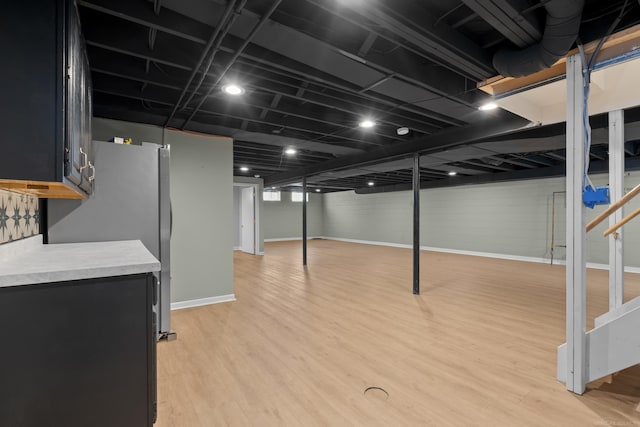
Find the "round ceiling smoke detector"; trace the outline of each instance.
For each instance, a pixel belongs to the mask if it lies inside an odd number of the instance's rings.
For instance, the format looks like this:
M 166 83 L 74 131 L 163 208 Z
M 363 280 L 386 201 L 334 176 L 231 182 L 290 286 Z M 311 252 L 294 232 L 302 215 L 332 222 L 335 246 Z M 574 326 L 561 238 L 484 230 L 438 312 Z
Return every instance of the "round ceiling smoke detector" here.
M 397 134 L 401 136 L 407 135 L 410 131 L 411 130 L 407 127 L 401 127 L 396 130 Z

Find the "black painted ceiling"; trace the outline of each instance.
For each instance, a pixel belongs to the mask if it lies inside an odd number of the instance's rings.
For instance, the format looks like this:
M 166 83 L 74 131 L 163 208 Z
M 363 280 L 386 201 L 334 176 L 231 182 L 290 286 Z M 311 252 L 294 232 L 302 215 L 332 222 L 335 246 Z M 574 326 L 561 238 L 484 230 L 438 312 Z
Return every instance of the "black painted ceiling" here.
M 294 184 L 304 174 L 312 187 L 328 191 L 366 188 L 371 180 L 377 188 L 399 188 L 411 182 L 412 159 L 406 157 L 414 145 L 424 154 L 421 160 L 422 181 L 431 186 L 557 174 L 564 164 L 563 126 L 555 126 L 499 136 L 528 123 L 506 111 L 481 112 L 476 109 L 488 96 L 475 88 L 478 81 L 498 74 L 491 63 L 493 53 L 503 47 L 524 47 L 537 42 L 544 26 L 544 2 L 524 0 L 461 1 L 371 0 L 77 0 L 88 51 L 94 87 L 94 115 L 234 137 L 234 174 L 264 177 L 266 185 Z M 602 36 L 623 7 L 624 1 L 586 1 L 579 38 L 585 43 Z M 596 163 L 607 159 L 605 122 L 597 119 L 592 159 Z M 640 6 L 636 0 L 628 2 L 618 30 L 640 22 Z M 236 98 L 222 93 L 221 86 L 235 81 L 247 90 Z M 499 21 L 483 10 L 487 5 L 512 17 Z M 364 117 L 372 117 L 378 125 L 368 130 L 357 126 Z M 638 153 L 637 144 L 630 140 L 626 156 L 635 157 Z M 283 153 L 289 146 L 299 150 L 293 157 Z M 407 135 L 397 135 L 399 126 L 411 129 Z M 447 176 L 450 170 L 459 173 L 454 179 Z

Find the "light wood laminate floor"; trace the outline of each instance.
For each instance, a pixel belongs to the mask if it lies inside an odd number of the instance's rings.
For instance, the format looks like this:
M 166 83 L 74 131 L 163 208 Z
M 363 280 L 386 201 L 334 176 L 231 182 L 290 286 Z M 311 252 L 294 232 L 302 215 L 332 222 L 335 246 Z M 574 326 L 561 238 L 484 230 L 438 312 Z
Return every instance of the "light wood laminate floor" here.
M 611 383 L 592 383 L 583 397 L 570 393 L 556 379 L 556 346 L 564 341 L 565 303 L 564 267 L 431 252 L 422 253 L 422 295 L 411 294 L 411 250 L 314 239 L 309 244 L 309 266 L 304 270 L 301 265 L 301 242 L 267 243 L 264 257 L 235 252 L 235 302 L 175 311 L 171 322 L 179 340 L 158 344 L 159 416 L 157 426 L 440 426 L 640 426 L 640 365 L 617 374 Z M 588 325 L 607 308 L 607 271 L 588 270 Z M 640 277 L 627 275 L 627 299 L 640 295 Z M 377 389 L 364 396 L 367 387 L 380 387 L 388 391 L 388 398 Z

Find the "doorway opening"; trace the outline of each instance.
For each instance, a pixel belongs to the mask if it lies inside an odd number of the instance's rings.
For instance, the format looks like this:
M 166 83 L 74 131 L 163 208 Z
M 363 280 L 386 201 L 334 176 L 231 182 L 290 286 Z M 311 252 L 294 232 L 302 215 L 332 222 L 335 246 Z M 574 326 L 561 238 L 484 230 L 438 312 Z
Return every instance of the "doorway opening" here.
M 235 236 L 234 249 L 255 255 L 260 253 L 259 244 L 259 217 L 258 213 L 260 192 L 259 194 L 259 184 L 234 183 L 234 212 Z

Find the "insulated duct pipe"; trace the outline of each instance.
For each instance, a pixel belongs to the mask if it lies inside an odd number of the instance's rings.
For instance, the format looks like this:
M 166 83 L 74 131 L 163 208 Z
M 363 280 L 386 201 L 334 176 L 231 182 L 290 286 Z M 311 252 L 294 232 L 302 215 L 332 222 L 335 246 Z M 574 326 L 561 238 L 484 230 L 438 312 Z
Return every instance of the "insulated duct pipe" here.
M 545 29 L 541 41 L 537 44 L 521 50 L 505 49 L 500 50 L 494 55 L 493 64 L 497 71 L 504 77 L 522 77 L 550 67 L 559 59 L 565 56 L 570 49 L 578 36 L 584 4 L 584 0 L 552 0 L 544 4 L 547 13 Z

